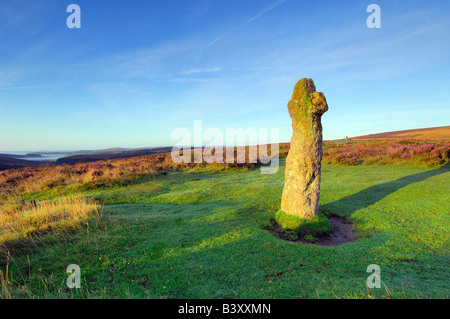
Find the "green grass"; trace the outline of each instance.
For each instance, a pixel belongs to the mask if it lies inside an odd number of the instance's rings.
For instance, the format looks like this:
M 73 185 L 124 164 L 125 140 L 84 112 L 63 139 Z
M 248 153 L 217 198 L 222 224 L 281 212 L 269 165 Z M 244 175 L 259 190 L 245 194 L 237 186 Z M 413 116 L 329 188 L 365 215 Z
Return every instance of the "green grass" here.
M 393 298 L 449 298 L 449 247 L 450 203 L 448 182 L 450 175 L 448 165 L 438 170 L 411 167 L 323 165 L 320 208 L 353 221 L 358 237 L 357 241 L 335 247 L 325 247 L 281 240 L 264 228 L 279 209 L 284 180 L 284 159 L 278 173 L 274 175 L 261 175 L 259 169 L 236 169 L 218 172 L 202 170 L 191 172 L 171 172 L 167 175 L 144 178 L 127 186 L 83 191 L 84 195 L 94 198 L 104 205 L 100 212 L 104 219 L 97 226 L 80 230 L 69 236 L 58 238 L 50 236 L 40 238 L 40 242 L 26 251 L 11 251 L 7 260 L 0 258 L 2 297 L 69 298 L 340 298 L 388 297 Z M 69 264 L 78 264 L 82 269 L 81 290 L 66 289 L 66 269 Z M 365 269 L 371 264 L 379 264 L 381 269 L 382 288 L 368 290 L 365 284 L 368 274 Z M 51 192 L 38 194 L 40 198 L 56 196 Z
M 275 213 L 275 219 L 281 228 L 277 231 L 283 232 L 287 231 L 289 232 L 293 232 L 296 234 L 306 236 L 311 239 L 311 236 L 325 236 L 331 234 L 333 230 L 333 227 L 331 223 L 323 213 L 319 213 L 318 215 L 313 217 L 309 219 L 302 218 L 295 215 L 291 215 L 284 213 L 281 209 Z

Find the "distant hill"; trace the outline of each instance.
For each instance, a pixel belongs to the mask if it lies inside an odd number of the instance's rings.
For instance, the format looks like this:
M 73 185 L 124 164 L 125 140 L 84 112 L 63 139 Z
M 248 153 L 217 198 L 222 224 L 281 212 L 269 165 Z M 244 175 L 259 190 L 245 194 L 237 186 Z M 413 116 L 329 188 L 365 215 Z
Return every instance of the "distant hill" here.
M 430 140 L 434 140 L 438 141 L 445 140 L 450 140 L 450 126 L 446 126 L 442 127 L 426 128 L 406 130 L 387 132 L 367 135 L 349 138 L 352 140 L 358 140 L 381 139 L 409 139 Z
M 148 149 L 149 148 L 122 148 L 117 147 L 113 148 L 110 148 L 98 150 L 83 150 L 71 152 L 74 154 L 72 155 L 78 155 L 95 154 L 114 153 L 124 152 L 129 151 L 136 151 Z
M 54 164 L 58 165 L 65 164 L 73 164 L 81 162 L 91 162 L 107 160 L 143 156 L 171 152 L 172 147 L 158 147 L 160 148 L 143 149 L 121 148 L 111 148 L 102 150 L 82 151 L 75 151 L 71 152 L 73 155 L 60 158 L 55 161 L 36 161 L 26 160 L 27 158 L 34 157 L 41 157 L 41 153 L 23 155 L 7 154 L 0 154 L 0 171 L 11 169 L 16 169 L 20 168 L 31 167 L 47 164 Z
M 0 171 L 4 170 L 21 168 L 28 167 L 38 166 L 44 164 L 46 163 L 41 161 L 40 162 L 34 161 L 30 161 L 26 160 L 18 159 L 8 156 L 9 155 L 5 156 L 4 155 L 4 154 L 0 155 Z
M 0 171 L 9 169 L 13 169 L 37 166 L 50 163 L 58 165 L 65 164 L 73 164 L 81 162 L 91 162 L 124 158 L 152 155 L 157 154 L 168 153 L 172 151 L 172 147 L 160 147 L 156 148 L 142 149 L 118 148 L 111 148 L 102 150 L 80 151 L 72 151 L 72 155 L 60 158 L 55 161 L 30 161 L 25 159 L 28 157 L 37 157 L 44 153 L 29 154 L 25 155 L 0 154 Z M 450 126 L 425 128 L 387 132 L 360 136 L 349 138 L 351 140 L 372 140 L 395 139 L 412 139 L 438 141 L 450 141 Z M 279 144 L 285 153 L 288 151 L 289 143 Z
M 93 162 L 97 161 L 106 160 L 135 157 L 151 155 L 156 154 L 167 153 L 172 151 L 172 147 L 159 147 L 161 148 L 143 149 L 136 150 L 118 149 L 113 149 L 98 151 L 96 153 L 76 155 L 73 155 L 61 158 L 56 161 L 56 164 L 73 164 L 81 162 Z

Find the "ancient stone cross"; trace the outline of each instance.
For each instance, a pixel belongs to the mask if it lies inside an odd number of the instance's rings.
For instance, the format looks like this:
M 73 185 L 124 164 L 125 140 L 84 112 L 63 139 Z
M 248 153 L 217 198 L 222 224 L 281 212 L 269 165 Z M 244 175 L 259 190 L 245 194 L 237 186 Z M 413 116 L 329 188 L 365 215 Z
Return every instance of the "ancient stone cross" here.
M 312 79 L 302 78 L 296 85 L 291 99 L 288 104 L 289 113 L 292 120 L 293 135 L 291 141 L 289 153 L 286 160 L 285 179 L 285 184 L 282 195 L 281 210 L 287 214 L 296 216 L 307 219 L 317 216 L 319 211 L 319 205 L 321 170 L 322 152 L 322 133 L 321 116 L 328 110 L 328 106 L 324 94 L 320 92 L 316 92 L 316 88 Z

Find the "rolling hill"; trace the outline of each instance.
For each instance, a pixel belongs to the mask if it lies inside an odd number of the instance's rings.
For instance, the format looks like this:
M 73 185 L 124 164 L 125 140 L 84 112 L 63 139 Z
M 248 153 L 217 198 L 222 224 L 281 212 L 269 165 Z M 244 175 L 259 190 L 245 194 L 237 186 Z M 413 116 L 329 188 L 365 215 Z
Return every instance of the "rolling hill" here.
M 13 157 L 0 155 L 0 171 L 4 170 L 21 168 L 38 166 L 43 164 L 43 162 L 30 161 L 14 158 Z
M 442 127 L 426 128 L 396 131 L 365 135 L 349 138 L 352 140 L 359 140 L 382 139 L 407 139 L 430 140 L 440 141 L 445 140 L 450 140 L 450 126 L 444 126 Z

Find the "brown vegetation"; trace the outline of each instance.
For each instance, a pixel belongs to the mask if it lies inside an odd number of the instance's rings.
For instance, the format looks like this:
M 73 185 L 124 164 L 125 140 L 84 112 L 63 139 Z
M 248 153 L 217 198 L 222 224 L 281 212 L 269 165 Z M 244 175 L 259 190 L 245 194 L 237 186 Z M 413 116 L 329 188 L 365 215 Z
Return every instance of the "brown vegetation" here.
M 427 128 L 407 130 L 396 131 L 380 133 L 361 136 L 351 138 L 351 140 L 362 140 L 385 139 L 391 139 L 406 140 L 404 139 L 413 140 L 411 139 L 418 140 L 446 141 L 450 140 L 450 126 L 445 126 L 443 127 Z

